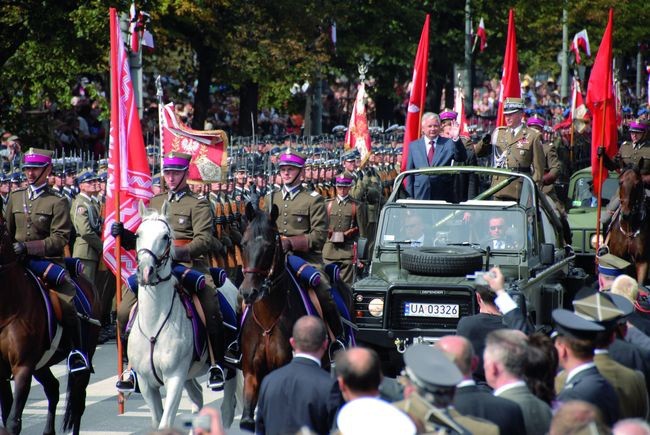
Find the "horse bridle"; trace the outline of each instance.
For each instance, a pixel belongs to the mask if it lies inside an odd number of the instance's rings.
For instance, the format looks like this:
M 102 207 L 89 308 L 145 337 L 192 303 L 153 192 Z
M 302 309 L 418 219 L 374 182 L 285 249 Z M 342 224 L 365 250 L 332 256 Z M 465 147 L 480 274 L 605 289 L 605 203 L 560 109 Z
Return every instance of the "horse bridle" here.
M 262 269 L 257 267 L 249 268 L 246 267 L 241 270 L 245 274 L 252 274 L 264 277 L 262 283 L 259 289 L 254 289 L 247 299 L 254 301 L 269 294 L 273 285 L 277 284 L 284 275 L 284 269 L 281 273 L 274 277 L 276 270 L 277 257 L 282 254 L 282 247 L 279 234 L 276 231 L 274 238 L 275 246 L 270 268 L 266 269 Z
M 644 185 L 640 181 L 638 189 L 635 185 L 633 188 L 633 193 L 638 199 L 631 208 L 629 215 L 624 215 L 622 211 L 618 221 L 619 229 L 623 235 L 631 239 L 637 237 L 640 233 L 641 227 L 632 232 L 630 231 L 625 231 L 622 226 L 623 218 L 625 218 L 625 222 L 632 228 L 632 223 L 631 225 L 632 218 L 638 217 L 638 222 L 641 223 L 645 220 L 647 208 Z
M 158 272 L 160 268 L 166 264 L 171 258 L 171 251 L 172 239 L 171 235 L 173 234 L 172 230 L 169 224 L 166 220 L 157 218 L 151 218 L 147 219 L 143 219 L 143 222 L 147 220 L 152 221 L 156 221 L 164 223 L 167 228 L 169 236 L 166 246 L 160 257 L 159 257 L 151 250 L 146 248 L 142 248 L 137 251 L 137 258 L 139 259 L 141 254 L 147 254 L 153 257 L 156 273 L 157 281 L 149 283 L 149 285 L 155 286 L 162 282 L 170 280 L 172 275 L 171 269 L 167 276 L 161 278 Z

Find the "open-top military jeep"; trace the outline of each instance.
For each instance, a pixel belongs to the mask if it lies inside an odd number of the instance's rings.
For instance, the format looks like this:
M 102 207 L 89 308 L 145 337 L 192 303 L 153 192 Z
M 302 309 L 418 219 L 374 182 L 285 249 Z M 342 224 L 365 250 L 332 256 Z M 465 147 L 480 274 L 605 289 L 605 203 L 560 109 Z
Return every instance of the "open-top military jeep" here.
M 474 290 L 477 284 L 475 272 L 485 271 L 494 266 L 500 266 L 506 278 L 506 288 L 528 313 L 533 324 L 539 327 L 551 324 L 551 310 L 564 305 L 565 285 L 580 286 L 582 282 L 576 282 L 572 268 L 573 252 L 563 246 L 559 220 L 551 202 L 542 194 L 528 175 L 505 170 L 476 167 L 441 167 L 408 171 L 400 174 L 395 181 L 393 192 L 381 212 L 368 276 L 353 285 L 358 341 L 377 349 L 384 358 L 388 357 L 399 364 L 399 354 L 415 342 L 432 342 L 444 335 L 455 333 L 459 318 L 479 312 Z M 498 175 L 507 177 L 504 181 L 469 200 L 457 203 L 433 200 L 416 200 L 408 198 L 403 187 L 404 177 L 415 174 L 452 174 L 455 178 L 477 173 L 483 179 Z M 493 199 L 493 195 L 511 182 L 522 182 L 521 195 L 518 201 L 502 201 Z M 502 239 L 497 243 L 489 238 L 489 222 L 496 217 L 505 226 Z

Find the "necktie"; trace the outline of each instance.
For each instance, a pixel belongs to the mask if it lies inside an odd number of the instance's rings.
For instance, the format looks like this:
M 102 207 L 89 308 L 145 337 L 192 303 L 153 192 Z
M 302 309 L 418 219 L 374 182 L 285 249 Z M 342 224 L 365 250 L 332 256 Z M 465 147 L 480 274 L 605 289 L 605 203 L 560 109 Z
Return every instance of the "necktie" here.
M 435 140 L 430 140 L 430 145 L 429 150 L 427 155 L 429 166 L 431 166 L 433 161 L 434 152 L 435 144 Z

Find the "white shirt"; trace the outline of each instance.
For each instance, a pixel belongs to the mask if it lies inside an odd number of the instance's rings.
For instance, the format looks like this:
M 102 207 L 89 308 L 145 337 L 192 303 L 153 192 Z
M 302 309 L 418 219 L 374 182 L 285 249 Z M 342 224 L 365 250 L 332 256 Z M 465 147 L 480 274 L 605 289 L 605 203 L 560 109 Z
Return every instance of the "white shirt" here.
M 520 124 L 520 125 L 512 129 L 514 135 L 516 136 L 520 131 L 523 127 L 523 123 Z
M 313 361 L 317 363 L 320 368 L 321 364 L 321 361 L 313 356 L 305 353 L 298 353 L 298 352 L 294 354 L 294 358 L 296 357 L 300 357 L 308 359 Z
M 495 390 L 494 389 L 493 395 L 495 396 L 499 396 L 504 392 L 511 389 L 521 386 L 526 386 L 526 383 L 522 380 L 518 381 L 516 381 L 509 384 L 503 386 Z
M 596 366 L 595 365 L 595 364 L 593 361 L 586 363 L 580 365 L 576 367 L 568 373 L 565 383 L 565 385 L 570 383 L 571 379 L 574 378 L 577 374 L 581 372 L 589 369 Z

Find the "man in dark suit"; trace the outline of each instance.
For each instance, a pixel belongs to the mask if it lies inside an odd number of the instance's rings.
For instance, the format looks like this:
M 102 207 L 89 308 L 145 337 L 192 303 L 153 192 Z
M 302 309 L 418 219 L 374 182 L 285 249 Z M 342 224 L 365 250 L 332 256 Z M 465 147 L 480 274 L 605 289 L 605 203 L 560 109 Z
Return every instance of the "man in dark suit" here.
M 320 362 L 327 349 L 327 333 L 323 322 L 315 316 L 303 316 L 295 324 L 290 342 L 294 350 L 294 358 L 289 364 L 272 372 L 263 379 L 260 390 L 256 421 L 256 434 L 275 434 L 296 433 L 303 425 L 319 435 L 329 433 L 335 415 L 343 400 L 336 380 L 320 367 Z
M 473 350 L 471 344 L 466 338 L 458 336 L 444 336 L 436 343 L 437 347 L 453 357 L 454 362 L 461 372 L 463 379 L 457 386 L 453 404 L 454 408 L 463 415 L 469 415 L 482 418 L 492 422 L 499 426 L 500 434 L 505 435 L 509 434 L 516 435 L 525 433 L 525 427 L 522 412 L 517 404 L 509 400 L 494 396 L 487 391 L 479 389 L 472 378 L 472 374 L 478 363 L 478 359 Z
M 467 152 L 460 138 L 458 125 L 454 124 L 451 130 L 452 139 L 440 136 L 441 124 L 439 116 L 434 113 L 428 112 L 423 115 L 421 124 L 423 137 L 409 144 L 406 170 L 439 166 L 451 166 L 453 162 L 464 162 L 467 157 Z M 417 175 L 406 178 L 407 190 L 410 197 L 416 199 L 453 201 L 454 193 L 452 188 L 453 178 L 451 174 L 437 176 Z

